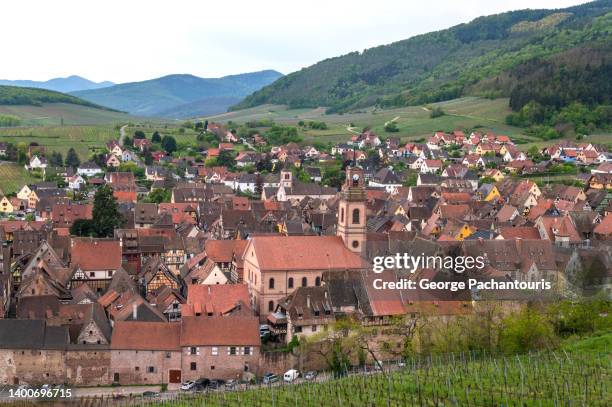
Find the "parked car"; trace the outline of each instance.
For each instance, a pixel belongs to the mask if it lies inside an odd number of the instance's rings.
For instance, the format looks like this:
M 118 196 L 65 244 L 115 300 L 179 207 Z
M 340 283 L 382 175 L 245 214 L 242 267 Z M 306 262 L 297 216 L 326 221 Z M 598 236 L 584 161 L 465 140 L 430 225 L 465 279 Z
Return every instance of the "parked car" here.
M 278 376 L 272 373 L 266 373 L 263 377 L 263 384 L 267 384 L 268 385 L 273 383 L 278 382 L 279 379 Z
M 220 388 L 226 382 L 223 380 L 211 380 L 208 384 L 208 388 L 212 390 L 216 390 Z
M 236 387 L 238 383 L 239 382 L 235 379 L 230 379 L 225 383 L 225 387 L 228 389 L 232 389 Z
M 260 336 L 262 338 L 268 335 L 270 335 L 271 332 L 270 331 L 269 325 L 265 324 L 263 324 L 259 326 Z
M 304 378 L 309 381 L 314 380 L 316 378 L 317 374 L 317 372 L 315 371 L 309 371 L 305 373 Z
M 154 398 L 159 396 L 159 394 L 158 392 L 150 391 L 146 391 L 144 392 L 143 392 L 142 396 L 148 398 Z
M 181 384 L 181 390 L 191 390 L 197 384 L 195 383 L 197 382 L 189 380 L 191 381 L 187 381 Z
M 196 380 L 194 385 L 193 390 L 200 391 L 205 391 L 208 386 L 210 382 L 210 379 L 206 378 L 201 378 L 197 380 Z
M 292 382 L 299 377 L 299 371 L 295 369 L 289 369 L 283 376 L 283 380 L 288 383 L 290 383 Z

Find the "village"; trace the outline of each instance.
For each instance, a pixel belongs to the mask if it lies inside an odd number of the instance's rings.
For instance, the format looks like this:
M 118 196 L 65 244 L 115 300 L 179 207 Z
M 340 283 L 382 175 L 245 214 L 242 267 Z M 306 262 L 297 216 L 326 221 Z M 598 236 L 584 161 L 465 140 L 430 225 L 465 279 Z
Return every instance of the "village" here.
M 513 304 L 517 296 L 491 298 L 468 291 L 453 295 L 376 289 L 372 281 L 382 275 L 387 282 L 426 276 L 430 279 L 444 278 L 445 270 L 423 268 L 407 275 L 396 269 L 373 274 L 373 258 L 398 254 L 483 257 L 487 260 L 479 277 L 499 281 L 546 281 L 553 287 L 549 295 L 562 298 L 612 293 L 612 154 L 606 147 L 586 141 L 552 140 L 544 147 L 522 151 L 509 136 L 488 133 L 436 132 L 421 142 L 401 143 L 399 138 L 379 136 L 366 129 L 327 149 L 293 142 L 276 146 L 258 134 L 241 139 L 224 124 L 207 123 L 207 133 L 217 138 L 217 147 L 200 152 L 202 159 L 191 156 L 178 157 L 156 148 L 148 137 L 133 138 L 128 146 L 121 138 L 108 142 L 103 160 L 83 162 L 74 167 L 52 167 L 48 151 L 39 145 L 29 146 L 26 170 L 42 174 L 42 182 L 23 185 L 18 193 L 0 198 L 0 385 L 66 384 L 74 386 L 138 385 L 162 384 L 173 390 L 202 379 L 254 381 L 272 373 L 281 374 L 289 369 L 324 370 L 325 365 L 304 354 L 297 357 L 290 349 L 306 341 L 315 341 L 338 321 L 348 317 L 362 326 L 381 327 L 380 334 L 399 317 L 417 318 L 420 314 L 443 318 L 472 313 L 485 300 Z M 105 237 L 93 233 L 86 223 L 94 220 L 107 190 L 121 218 Z M 371 352 L 376 360 L 397 360 L 397 355 Z M 572 174 L 562 182 L 547 182 L 547 175 Z M 325 173 L 330 163 L 342 168 L 334 178 Z M 1 144 L 0 155 L 6 155 L 7 145 Z M 121 171 L 127 162 L 132 171 Z

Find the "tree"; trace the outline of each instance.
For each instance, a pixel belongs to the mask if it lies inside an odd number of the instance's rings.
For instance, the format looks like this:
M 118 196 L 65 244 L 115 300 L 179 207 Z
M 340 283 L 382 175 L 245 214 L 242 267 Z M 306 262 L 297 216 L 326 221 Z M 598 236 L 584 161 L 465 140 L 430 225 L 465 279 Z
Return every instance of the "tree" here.
M 55 167 L 59 167 L 63 166 L 63 158 L 61 153 L 54 151 L 53 151 L 50 156 L 49 161 L 50 165 Z
M 125 136 L 123 142 L 124 146 L 131 147 L 133 147 L 133 139 L 128 136 Z
M 17 162 L 22 165 L 26 163 L 28 159 L 27 154 L 27 146 L 23 143 L 19 143 L 17 147 Z
M 169 154 L 171 154 L 177 150 L 177 144 L 175 139 L 171 136 L 164 136 L 161 141 L 161 147 Z
M 230 168 L 234 167 L 236 163 L 235 157 L 233 155 L 231 151 L 227 150 L 222 150 L 219 154 L 217 158 L 217 161 L 218 165 L 223 166 Z
M 134 139 L 146 139 L 146 136 L 144 132 L 140 130 L 138 130 L 134 132 Z
M 146 199 L 147 202 L 153 203 L 157 203 L 157 204 L 165 202 L 170 202 L 171 198 L 171 191 L 166 189 L 156 189 L 149 193 Z
M 160 143 L 162 139 L 158 131 L 155 131 L 152 136 L 151 142 L 152 141 L 154 143 Z
M 395 121 L 390 121 L 385 124 L 384 129 L 387 132 L 399 132 L 399 129 Z
M 145 165 L 152 165 L 153 163 L 153 159 L 151 151 L 147 148 L 144 152 L 144 161 Z
M 522 310 L 505 318 L 502 322 L 502 328 L 500 334 L 500 348 L 508 353 L 521 353 L 529 350 L 544 349 L 551 346 L 556 340 L 552 324 L 543 316 L 528 306 Z
M 88 219 L 76 219 L 70 228 L 71 235 L 82 236 L 92 236 L 92 237 L 96 235 L 94 225 L 92 220 Z
M 261 195 L 263 192 L 263 180 L 264 182 L 262 175 L 259 173 L 256 174 L 255 189 L 255 194 L 261 196 Z
M 112 237 L 115 229 L 121 227 L 124 223 L 124 219 L 122 215 L 119 211 L 117 201 L 113 194 L 113 191 L 111 187 L 107 185 L 102 185 L 96 192 L 94 196 L 93 219 L 93 224 L 95 228 L 95 232 L 98 237 Z
M 18 151 L 16 147 L 13 143 L 7 143 L 6 150 L 6 158 L 10 161 L 17 161 L 18 155 Z
M 445 115 L 445 113 L 442 109 L 441 107 L 436 107 L 431 110 L 430 116 L 432 119 L 435 118 Z
M 306 347 L 306 353 L 314 354 L 322 358 L 331 372 L 336 377 L 345 375 L 350 365 L 350 360 L 351 356 L 358 348 L 355 341 L 355 336 L 351 335 L 351 331 L 355 326 L 354 322 L 348 319 L 338 320 L 325 331 L 307 338 Z
M 74 148 L 71 147 L 68 151 L 66 157 L 65 162 L 66 166 L 74 168 L 78 167 L 80 164 L 80 160 Z

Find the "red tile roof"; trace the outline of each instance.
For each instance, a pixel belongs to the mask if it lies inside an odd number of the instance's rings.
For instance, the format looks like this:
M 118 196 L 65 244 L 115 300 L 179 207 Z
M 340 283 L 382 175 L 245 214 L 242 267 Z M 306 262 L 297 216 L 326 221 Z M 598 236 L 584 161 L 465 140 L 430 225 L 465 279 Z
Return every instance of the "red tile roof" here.
M 147 350 L 174 351 L 180 351 L 180 344 L 181 324 L 172 322 L 152 322 L 130 321 L 117 321 L 114 326 L 111 342 L 111 349 L 116 350 L 139 350 L 143 351 Z
M 612 234 L 612 214 L 608 214 L 602 221 L 601 223 L 597 225 L 594 229 L 594 233 L 601 236 L 611 236 Z
M 258 264 L 261 270 L 317 270 L 360 269 L 364 267 L 364 262 L 359 256 L 346 248 L 341 238 L 337 236 L 256 236 L 251 239 L 245 251 L 254 250 L 257 257 Z
M 71 264 L 80 266 L 82 270 L 87 271 L 92 270 L 116 270 L 120 268 L 122 263 L 122 249 L 118 240 L 106 239 L 80 238 L 75 238 L 72 240 L 71 253 Z
M 501 236 L 505 239 L 513 239 L 517 238 L 528 239 L 540 239 L 540 235 L 537 229 L 538 228 L 525 226 L 526 227 L 500 227 L 499 231 Z
M 193 284 L 187 285 L 187 303 L 182 308 L 182 312 L 183 316 L 193 316 L 197 313 L 204 315 L 211 313 L 215 316 L 219 316 L 228 313 L 239 304 L 241 308 L 244 307 L 249 307 L 250 300 L 247 284 L 208 285 Z
M 234 254 L 236 254 L 236 257 L 241 257 L 248 242 L 245 240 L 206 240 L 204 249 L 209 259 L 217 263 L 228 263 L 232 261 Z
M 180 342 L 181 346 L 261 346 L 258 318 L 254 317 L 183 317 L 181 327 L 181 333 Z

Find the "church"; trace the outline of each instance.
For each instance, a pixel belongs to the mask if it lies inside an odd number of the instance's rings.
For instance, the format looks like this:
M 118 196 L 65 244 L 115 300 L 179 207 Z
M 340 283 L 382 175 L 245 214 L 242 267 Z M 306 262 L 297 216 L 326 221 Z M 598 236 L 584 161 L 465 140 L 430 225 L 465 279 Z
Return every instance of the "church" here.
M 243 281 L 248 285 L 251 303 L 254 309 L 259 313 L 261 321 L 265 321 L 266 315 L 275 310 L 279 300 L 290 294 L 298 287 L 314 287 L 322 285 L 323 272 L 334 272 L 359 271 L 368 267 L 368 263 L 362 258 L 366 242 L 366 200 L 365 183 L 362 168 L 351 167 L 346 169 L 346 178 L 340 194 L 338 214 L 337 236 L 254 236 L 247 244 L 243 253 L 244 267 Z

